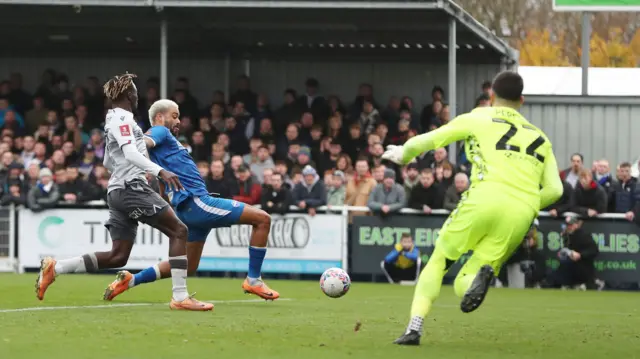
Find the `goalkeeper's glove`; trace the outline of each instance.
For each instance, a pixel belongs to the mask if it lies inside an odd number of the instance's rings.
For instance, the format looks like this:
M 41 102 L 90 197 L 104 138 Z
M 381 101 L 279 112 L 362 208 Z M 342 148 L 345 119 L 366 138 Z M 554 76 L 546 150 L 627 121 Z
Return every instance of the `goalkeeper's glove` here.
M 388 160 L 395 163 L 399 165 L 404 165 L 403 156 L 403 146 L 389 145 L 388 145 L 386 150 L 382 156 L 382 159 Z

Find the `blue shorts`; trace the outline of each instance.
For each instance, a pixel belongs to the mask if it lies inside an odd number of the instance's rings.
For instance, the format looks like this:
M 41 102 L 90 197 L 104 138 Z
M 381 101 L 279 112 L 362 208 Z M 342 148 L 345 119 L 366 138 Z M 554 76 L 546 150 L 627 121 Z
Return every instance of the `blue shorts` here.
M 205 242 L 212 228 L 227 227 L 237 224 L 244 209 L 245 204 L 234 200 L 214 197 L 207 195 L 199 197 L 191 197 L 187 199 L 178 206 L 176 213 L 178 217 L 188 228 L 188 242 Z

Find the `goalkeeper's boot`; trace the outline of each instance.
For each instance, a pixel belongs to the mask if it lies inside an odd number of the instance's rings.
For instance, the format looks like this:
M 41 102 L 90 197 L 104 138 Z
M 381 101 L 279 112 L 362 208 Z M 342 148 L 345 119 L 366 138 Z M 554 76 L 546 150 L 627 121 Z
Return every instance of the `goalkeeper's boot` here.
M 421 336 L 419 332 L 414 330 L 410 330 L 404 334 L 400 337 L 396 339 L 393 343 L 399 345 L 405 345 L 416 346 L 420 344 L 420 340 Z
M 43 300 L 45 293 L 47 289 L 55 280 L 56 275 L 55 270 L 56 260 L 51 257 L 46 257 L 41 260 L 41 265 L 35 288 L 36 290 L 37 297 L 39 300 Z
M 490 287 L 490 285 L 495 276 L 493 268 L 489 265 L 483 265 L 472 282 L 469 288 L 465 293 L 462 299 L 460 307 L 463 313 L 469 313 L 475 310 L 481 305 Z
M 249 279 L 250 278 L 246 278 L 242 285 L 242 288 L 246 294 L 253 294 L 258 296 L 266 300 L 274 300 L 279 298 L 279 293 L 269 288 L 264 282 L 261 278 L 255 279 L 252 284 Z
M 130 272 L 124 270 L 118 272 L 116 278 L 106 289 L 103 298 L 104 300 L 109 301 L 113 300 L 117 296 L 129 289 L 129 284 L 133 276 Z

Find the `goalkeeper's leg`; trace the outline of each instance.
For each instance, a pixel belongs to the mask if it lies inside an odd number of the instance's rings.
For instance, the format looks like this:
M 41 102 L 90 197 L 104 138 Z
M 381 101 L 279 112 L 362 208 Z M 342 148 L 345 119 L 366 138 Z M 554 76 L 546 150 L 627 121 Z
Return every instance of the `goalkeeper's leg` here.
M 458 258 L 448 258 L 437 245 L 433 253 L 426 266 L 419 276 L 418 282 L 415 291 L 411 311 L 411 318 L 406 332 L 394 342 L 395 344 L 406 345 L 418 345 L 420 341 L 420 337 L 422 333 L 422 328 L 424 319 L 430 311 L 435 300 L 439 296 L 443 278 L 446 272 Z

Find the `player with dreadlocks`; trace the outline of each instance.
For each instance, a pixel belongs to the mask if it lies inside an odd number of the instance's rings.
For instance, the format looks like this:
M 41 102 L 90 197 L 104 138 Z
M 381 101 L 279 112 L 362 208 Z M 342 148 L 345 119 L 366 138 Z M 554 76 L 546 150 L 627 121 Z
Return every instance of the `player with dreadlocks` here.
M 99 270 L 123 267 L 128 261 L 138 229 L 138 222 L 149 224 L 169 237 L 169 262 L 173 286 L 173 295 L 170 304 L 170 309 L 205 311 L 214 309 L 212 304 L 200 302 L 188 294 L 186 283 L 188 263 L 186 254 L 187 228 L 177 217 L 170 205 L 150 187 L 146 179 L 145 172 L 161 178 L 169 186 L 177 190 L 183 188 L 177 176 L 149 160 L 143 132 L 134 120 L 133 111 L 138 107 L 138 92 L 133 80 L 136 76 L 132 74 L 125 74 L 111 78 L 104 86 L 104 93 L 113 105 L 106 115 L 105 128 L 106 146 L 104 164 L 112 173 L 109 179 L 107 201 L 109 209 L 109 219 L 104 226 L 109 230 L 112 240 L 112 251 L 91 253 L 65 260 L 56 260 L 50 257 L 43 258 L 36 286 L 37 299 L 42 300 L 47 289 L 59 274 L 87 272 L 95 272 Z

